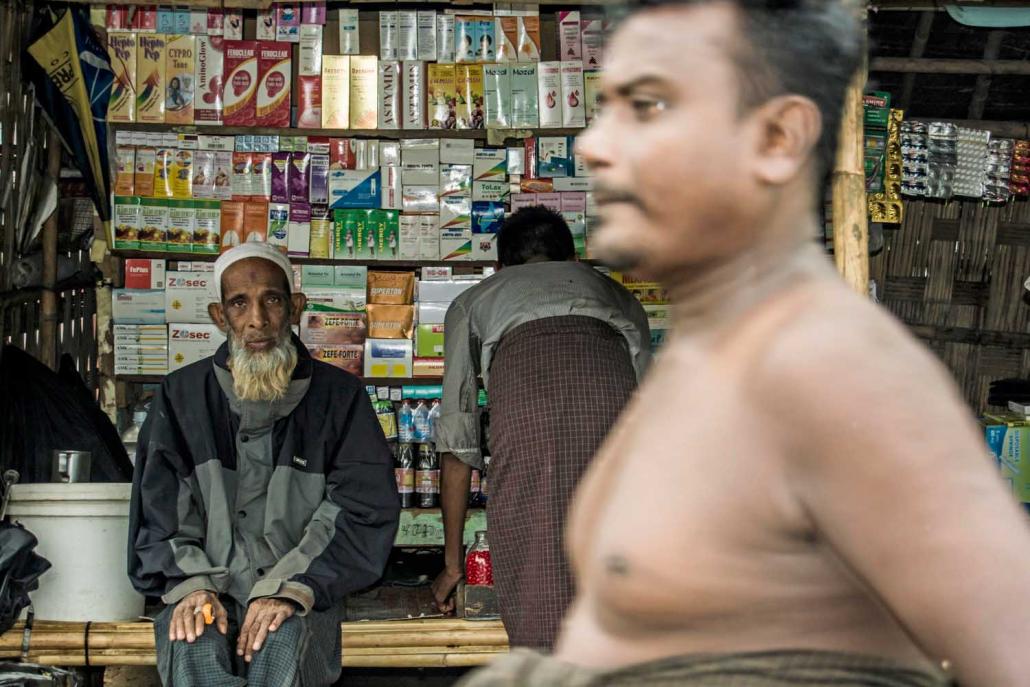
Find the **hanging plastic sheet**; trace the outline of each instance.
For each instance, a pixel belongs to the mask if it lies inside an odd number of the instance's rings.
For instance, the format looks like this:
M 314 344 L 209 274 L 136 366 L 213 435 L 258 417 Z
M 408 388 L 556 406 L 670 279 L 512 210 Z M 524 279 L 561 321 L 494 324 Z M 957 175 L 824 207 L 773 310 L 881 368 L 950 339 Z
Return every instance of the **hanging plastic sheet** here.
M 983 28 L 997 28 L 1030 26 L 1030 8 L 1006 8 L 961 6 L 949 4 L 944 7 L 953 20 L 965 25 Z

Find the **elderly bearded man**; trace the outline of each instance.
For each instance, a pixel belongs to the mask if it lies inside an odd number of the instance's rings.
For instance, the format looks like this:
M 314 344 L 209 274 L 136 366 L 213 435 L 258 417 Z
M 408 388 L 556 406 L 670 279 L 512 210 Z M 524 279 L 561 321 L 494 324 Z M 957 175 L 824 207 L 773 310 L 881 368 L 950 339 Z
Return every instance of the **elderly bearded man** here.
M 218 301 L 210 306 L 211 317 L 229 336 L 215 355 L 168 376 L 154 400 L 140 439 L 133 484 L 129 548 L 129 574 L 135 588 L 168 604 L 155 623 L 159 673 L 165 685 L 332 685 L 340 674 L 340 606 L 345 595 L 374 583 L 381 575 L 395 535 L 399 513 L 391 454 L 362 383 L 342 370 L 314 360 L 290 330 L 307 302 L 301 293 L 291 294 L 292 267 L 282 254 L 265 244 L 249 243 L 224 253 L 214 265 Z M 205 605 L 214 615 L 214 627 L 205 627 Z

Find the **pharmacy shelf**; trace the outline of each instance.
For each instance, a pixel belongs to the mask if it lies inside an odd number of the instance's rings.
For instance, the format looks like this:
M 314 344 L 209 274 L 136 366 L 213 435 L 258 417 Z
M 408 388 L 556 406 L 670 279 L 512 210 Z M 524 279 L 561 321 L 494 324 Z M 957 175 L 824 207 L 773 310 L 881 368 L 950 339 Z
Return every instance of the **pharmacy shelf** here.
M 442 384 L 442 377 L 420 377 L 416 378 L 360 378 L 366 386 L 386 387 L 417 386 L 434 386 Z M 116 375 L 116 381 L 138 384 L 160 384 L 166 375 Z
M 175 7 L 242 9 L 268 9 L 275 3 L 282 0 L 176 0 Z M 561 5 L 565 7 L 588 6 L 603 6 L 620 4 L 623 0 L 508 0 L 508 4 L 519 5 Z M 435 0 L 405 0 L 405 4 L 420 5 L 450 5 L 475 9 L 470 3 Z M 155 4 L 155 0 L 122 0 L 118 5 L 138 5 L 151 6 Z M 353 5 L 370 5 L 393 4 L 392 0 L 388 3 L 381 0 L 350 0 Z M 80 0 L 86 4 L 99 5 L 111 4 L 109 0 Z M 330 0 L 330 9 L 334 9 L 337 4 L 334 0 Z M 313 2 L 317 0 L 296 0 L 300 2 Z M 490 5 L 484 1 L 481 5 Z
M 366 266 L 376 269 L 391 269 L 406 270 L 424 267 L 444 267 L 473 268 L 492 267 L 495 263 L 491 261 L 394 261 L 362 260 L 343 260 L 314 258 L 290 257 L 291 263 L 299 265 Z M 214 262 L 219 255 L 207 254 L 175 253 L 158 251 L 112 250 L 111 255 L 125 259 L 163 259 L 173 261 L 206 262 Z
M 109 122 L 109 126 L 116 130 L 195 135 L 217 135 L 221 136 L 240 135 L 330 137 L 363 137 L 379 139 L 413 139 L 436 138 L 486 140 L 491 138 L 491 132 L 506 139 L 522 139 L 534 136 L 574 136 L 582 132 L 581 128 L 516 129 L 494 130 L 479 129 L 475 130 L 432 129 L 412 130 L 358 129 L 326 129 L 208 126 Z

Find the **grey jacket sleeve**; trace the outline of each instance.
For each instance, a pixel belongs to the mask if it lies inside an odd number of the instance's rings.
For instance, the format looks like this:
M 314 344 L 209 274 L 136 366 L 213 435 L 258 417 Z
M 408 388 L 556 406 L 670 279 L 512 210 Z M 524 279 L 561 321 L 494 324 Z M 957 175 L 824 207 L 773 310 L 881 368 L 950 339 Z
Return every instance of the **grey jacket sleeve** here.
M 478 347 L 474 345 L 469 314 L 460 301 L 455 301 L 448 310 L 445 320 L 445 355 L 446 363 L 443 381 L 443 396 L 440 409 L 441 414 L 436 426 L 437 450 L 441 453 L 451 453 L 465 463 L 475 468 L 483 468 L 483 462 L 479 434 L 478 389 Z
M 356 393 L 350 407 L 341 411 L 347 414 L 346 428 L 327 468 L 326 495 L 306 528 L 299 544 L 284 555 L 266 576 L 254 586 L 250 598 L 273 597 L 288 598 L 299 604 L 302 612 L 327 610 L 347 595 L 371 585 L 381 577 L 396 536 L 400 509 L 393 469 L 393 458 L 369 398 L 362 390 Z
M 143 594 L 161 597 L 166 604 L 174 604 L 190 593 L 198 590 L 223 591 L 228 581 L 227 568 L 212 565 L 204 549 L 205 521 L 200 500 L 196 495 L 195 457 L 186 457 L 179 425 L 163 386 L 152 401 L 151 409 L 140 435 L 134 471 L 130 510 L 130 526 L 128 546 L 128 573 L 133 586 Z

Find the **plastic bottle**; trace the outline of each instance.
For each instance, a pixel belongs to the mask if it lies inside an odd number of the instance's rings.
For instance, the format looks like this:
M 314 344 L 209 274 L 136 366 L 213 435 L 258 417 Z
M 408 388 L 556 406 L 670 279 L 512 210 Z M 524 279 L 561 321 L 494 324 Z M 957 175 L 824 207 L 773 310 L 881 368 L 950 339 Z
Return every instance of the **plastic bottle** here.
M 468 505 L 471 507 L 480 507 L 483 505 L 481 489 L 481 472 L 477 469 L 472 469 L 470 481 L 470 489 Z
M 430 441 L 429 416 L 430 412 L 424 401 L 419 401 L 413 413 L 414 423 L 414 441 L 417 443 L 424 443 Z
M 421 508 L 433 508 L 438 505 L 439 497 L 440 472 L 438 458 L 430 444 L 420 444 L 418 460 L 415 476 L 416 505 Z
M 470 585 L 493 585 L 492 564 L 486 531 L 476 531 L 474 544 L 467 553 L 465 561 L 465 575 L 466 583 Z
M 441 405 L 439 400 L 434 400 L 428 415 L 428 441 L 429 441 L 435 444 L 437 440 L 437 425 L 440 417 L 441 411 L 440 409 Z
M 373 405 L 387 441 L 396 441 L 398 438 L 397 418 L 395 413 L 393 404 L 389 401 L 381 401 L 375 401 Z
M 139 433 L 147 417 L 147 411 L 143 410 L 138 410 L 133 413 L 132 424 L 121 434 L 121 440 L 128 454 L 130 460 L 134 465 L 136 455 Z
M 414 434 L 414 415 L 409 401 L 404 399 L 398 412 L 398 429 L 399 441 L 403 443 L 410 443 L 415 441 Z
M 415 504 L 415 454 L 412 444 L 404 443 L 399 445 L 395 468 L 395 472 L 401 508 L 413 508 Z

